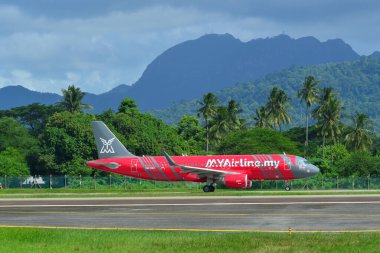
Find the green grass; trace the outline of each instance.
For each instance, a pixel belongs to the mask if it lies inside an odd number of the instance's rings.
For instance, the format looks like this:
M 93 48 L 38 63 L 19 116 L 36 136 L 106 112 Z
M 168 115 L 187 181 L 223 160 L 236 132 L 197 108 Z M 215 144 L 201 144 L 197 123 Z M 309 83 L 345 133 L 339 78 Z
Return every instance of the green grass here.
M 226 189 L 217 189 L 216 192 L 210 193 L 205 193 L 201 190 L 187 189 L 180 188 L 176 189 L 160 189 L 138 190 L 111 190 L 71 189 L 0 189 L 0 198 L 47 198 L 51 197 L 58 198 L 62 198 L 105 197 L 160 197 L 183 196 L 200 196 L 198 197 L 207 196 L 255 196 L 298 195 L 328 195 L 351 194 L 380 194 L 380 190 L 369 190 L 371 191 L 362 190 L 356 191 L 350 190 L 332 191 L 334 190 L 314 191 L 299 191 L 293 190 L 289 192 L 282 190 L 276 191 L 260 190 L 246 191 L 248 190 Z
M 27 252 L 32 253 L 45 252 L 92 252 L 190 252 L 253 252 L 257 253 L 264 252 L 367 252 L 380 252 L 380 234 L 371 233 L 361 234 L 291 234 L 237 233 L 180 232 L 108 231 L 91 231 L 40 229 L 14 228 L 0 228 L 0 252 Z

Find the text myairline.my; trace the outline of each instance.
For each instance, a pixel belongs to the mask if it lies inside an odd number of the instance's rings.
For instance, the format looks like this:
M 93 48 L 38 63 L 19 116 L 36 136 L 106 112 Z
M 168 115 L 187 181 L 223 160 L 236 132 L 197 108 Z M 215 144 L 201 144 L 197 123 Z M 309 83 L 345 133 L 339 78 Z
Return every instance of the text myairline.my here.
M 280 161 L 272 161 L 274 160 L 259 162 L 261 161 L 257 161 L 247 160 L 246 158 L 242 159 L 243 158 L 235 160 L 236 159 L 208 159 L 206 165 L 206 167 L 259 167 L 264 166 L 273 167 L 277 169 L 280 163 Z

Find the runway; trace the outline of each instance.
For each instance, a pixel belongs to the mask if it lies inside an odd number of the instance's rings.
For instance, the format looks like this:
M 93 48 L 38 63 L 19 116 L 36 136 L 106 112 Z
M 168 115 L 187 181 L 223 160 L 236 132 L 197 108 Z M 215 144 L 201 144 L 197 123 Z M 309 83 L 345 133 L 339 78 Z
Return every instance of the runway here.
M 106 198 L 15 199 L 0 199 L 0 227 L 51 227 L 83 229 L 161 230 L 188 231 L 212 231 L 229 232 L 248 231 L 271 232 L 286 232 L 290 229 L 294 232 L 380 232 L 380 195 L 338 195 L 334 196 L 265 196 L 243 197 L 181 197 L 159 198 Z

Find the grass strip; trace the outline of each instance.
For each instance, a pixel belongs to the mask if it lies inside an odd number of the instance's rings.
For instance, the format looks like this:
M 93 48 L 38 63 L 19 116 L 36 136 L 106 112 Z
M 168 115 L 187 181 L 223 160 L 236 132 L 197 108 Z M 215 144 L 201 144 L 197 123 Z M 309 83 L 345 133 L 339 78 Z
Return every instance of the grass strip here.
M 238 190 L 231 190 L 219 189 L 215 192 L 211 193 L 205 193 L 201 190 L 171 189 L 169 191 L 157 190 L 130 191 L 122 190 L 99 190 L 77 189 L 4 189 L 0 191 L 0 198 L 52 198 L 50 197 L 59 198 L 74 198 L 76 197 L 80 198 L 87 197 L 85 198 L 98 197 L 161 197 L 184 196 L 200 196 L 198 197 L 207 196 L 277 196 L 306 195 L 335 195 L 358 194 L 380 194 L 380 190 L 341 190 L 337 191 L 335 190 L 313 191 L 292 191 L 288 192 L 284 191 L 262 191 L 258 190 L 254 191 Z
M 47 252 L 119 252 L 234 252 L 253 252 L 257 253 L 268 252 L 379 252 L 380 234 L 375 233 L 353 234 L 295 234 L 231 233 L 189 232 L 131 231 L 106 231 L 84 230 L 40 229 L 18 228 L 0 228 L 0 252 L 28 252 L 32 253 Z

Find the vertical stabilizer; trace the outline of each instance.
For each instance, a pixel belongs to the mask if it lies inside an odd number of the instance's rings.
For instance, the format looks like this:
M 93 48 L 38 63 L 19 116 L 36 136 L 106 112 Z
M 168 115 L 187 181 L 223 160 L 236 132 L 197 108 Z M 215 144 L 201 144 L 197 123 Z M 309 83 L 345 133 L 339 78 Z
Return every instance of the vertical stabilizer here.
M 129 152 L 124 146 L 110 130 L 102 121 L 92 121 L 92 128 L 95 139 L 96 144 L 99 158 L 105 158 L 126 157 L 133 157 L 134 155 Z

